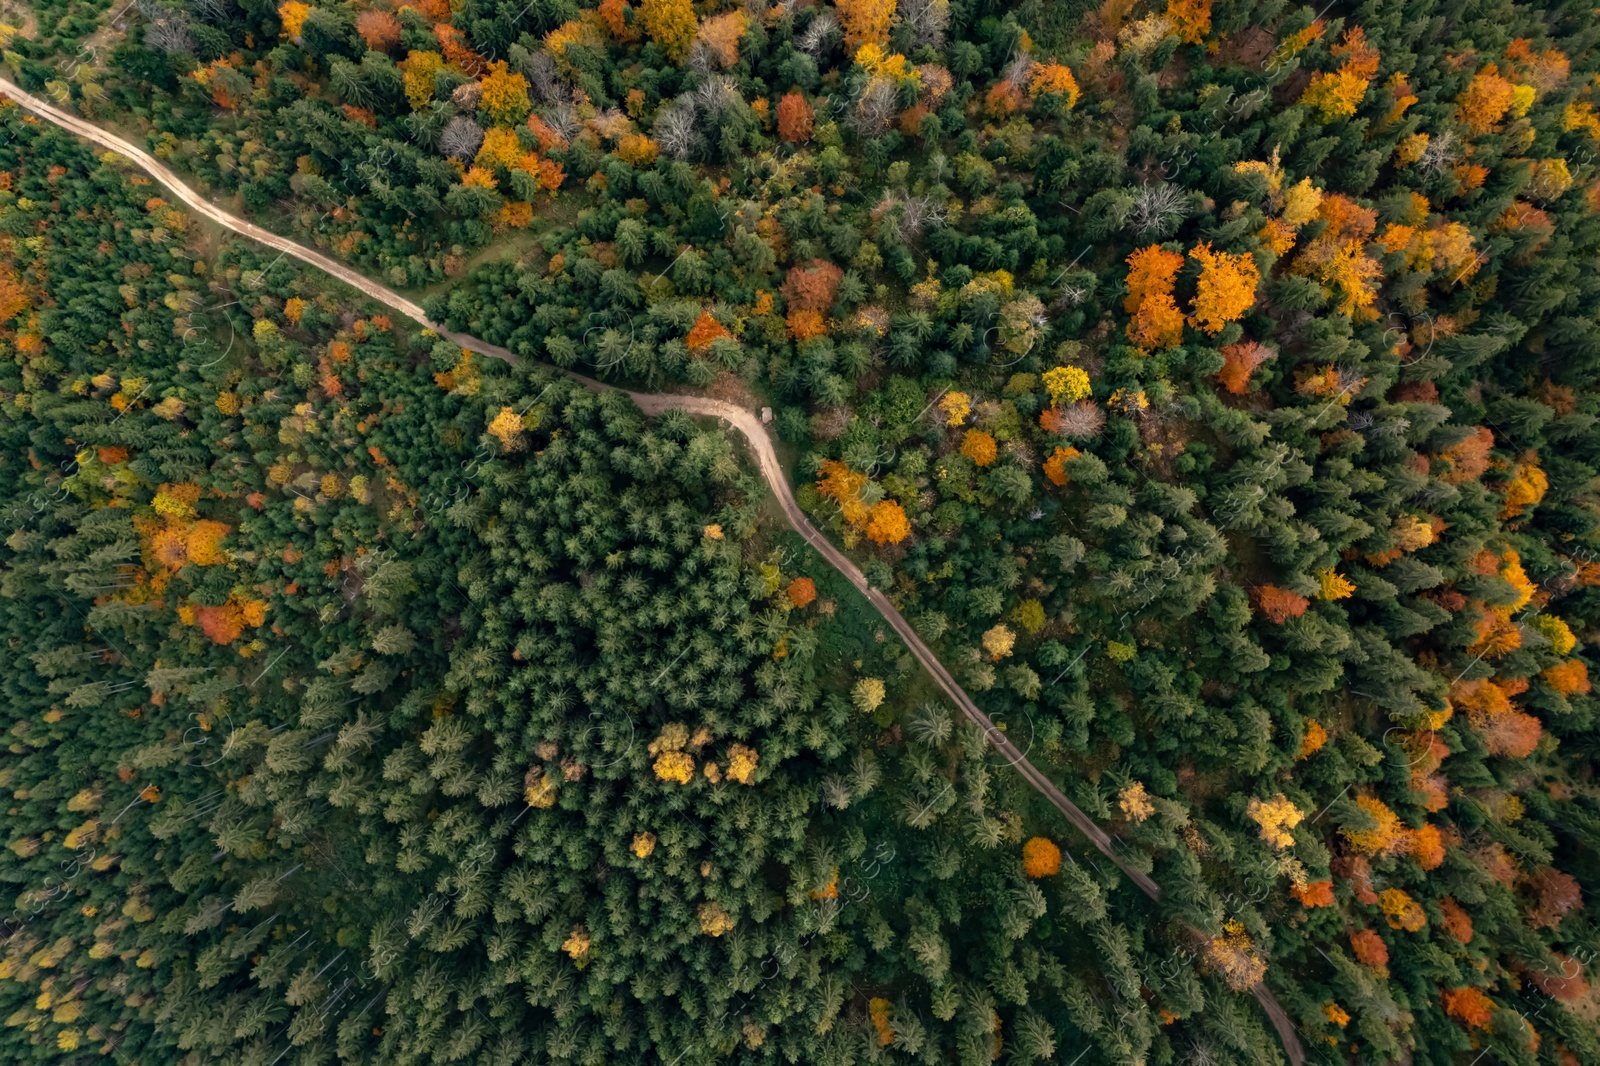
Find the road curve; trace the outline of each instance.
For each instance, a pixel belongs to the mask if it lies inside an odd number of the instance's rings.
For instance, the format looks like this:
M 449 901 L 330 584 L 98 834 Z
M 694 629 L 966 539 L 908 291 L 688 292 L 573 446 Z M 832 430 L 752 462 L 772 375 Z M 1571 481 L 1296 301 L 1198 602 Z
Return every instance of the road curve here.
M 992 746 L 1152 900 L 1160 900 L 1161 888 L 1148 874 L 1126 861 L 1113 846 L 1111 838 L 1020 751 L 968 695 L 882 592 L 871 587 L 860 569 L 813 526 L 798 505 L 765 426 L 753 412 L 730 403 L 700 396 L 624 390 L 645 415 L 658 415 L 668 410 L 721 419 L 746 437 L 763 476 L 792 527 L 873 604 L 940 688 L 985 734 Z M 86 140 L 126 156 L 163 185 L 188 208 L 226 228 L 323 271 L 378 302 L 465 348 L 515 364 L 521 358 L 506 348 L 448 330 L 429 320 L 419 304 L 330 258 L 221 209 L 188 187 L 175 173 L 139 147 L 121 137 L 32 95 L 1 76 L 0 93 L 29 111 Z M 1301 1066 L 1305 1057 L 1291 1021 L 1262 982 L 1251 989 L 1271 1019 L 1293 1066 Z M 614 387 L 566 370 L 565 374 L 596 391 Z

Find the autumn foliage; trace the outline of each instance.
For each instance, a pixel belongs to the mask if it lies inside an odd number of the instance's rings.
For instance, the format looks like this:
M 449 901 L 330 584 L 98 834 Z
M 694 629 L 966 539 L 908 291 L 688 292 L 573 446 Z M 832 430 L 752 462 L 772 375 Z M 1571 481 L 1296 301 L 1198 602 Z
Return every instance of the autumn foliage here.
M 1127 327 L 1127 334 L 1141 350 L 1151 351 L 1176 345 L 1182 338 L 1183 317 L 1173 297 L 1173 288 L 1177 274 L 1183 264 L 1183 255 L 1162 249 L 1159 245 L 1152 245 L 1136 251 L 1126 259 L 1129 269 L 1127 277 L 1128 294 L 1124 302 L 1124 309 L 1134 317 Z
M 686 338 L 686 344 L 691 352 L 703 352 L 709 349 L 714 341 L 731 337 L 730 332 L 707 311 L 702 311 Z
M 1180 40 L 1188 44 L 1201 44 L 1211 27 L 1212 0 L 1168 0 L 1165 15 L 1172 25 Z
M 1363 929 L 1349 935 L 1350 945 L 1358 962 L 1386 976 L 1389 954 L 1387 946 L 1382 939 L 1374 930 Z
M 792 605 L 798 608 L 803 608 L 813 602 L 817 596 L 814 582 L 808 577 L 797 577 L 787 587 L 786 594 Z
M 1290 590 L 1267 584 L 1254 591 L 1259 611 L 1274 624 L 1282 624 L 1290 618 L 1302 615 L 1308 609 L 1310 600 Z
M 1059 847 L 1050 840 L 1042 837 L 1035 837 L 1028 840 L 1023 846 L 1023 863 L 1024 873 L 1029 877 L 1035 879 L 1053 875 L 1059 872 L 1062 858 Z
M 777 110 L 778 132 L 781 139 L 788 143 L 799 144 L 809 141 L 813 132 L 815 112 L 800 92 L 789 92 L 780 99 Z
M 1276 356 L 1272 349 L 1256 341 L 1241 341 L 1225 346 L 1221 350 L 1225 365 L 1217 373 L 1218 382 L 1231 394 L 1242 395 L 1249 391 L 1250 377 L 1257 368 Z
M 1049 458 L 1043 463 L 1043 472 L 1050 482 L 1058 486 L 1065 486 L 1068 481 L 1068 475 L 1066 469 L 1066 463 L 1080 454 L 1078 448 L 1057 446 Z
M 1458 98 L 1457 119 L 1474 134 L 1485 134 L 1494 128 L 1511 108 L 1515 97 L 1515 88 L 1512 82 L 1502 76 L 1497 63 L 1489 63 L 1476 73 Z
M 969 429 L 964 436 L 960 450 L 962 454 L 971 459 L 977 466 L 982 467 L 992 464 L 997 456 L 997 449 L 994 437 L 983 431 L 975 429 Z
M 671 61 L 679 62 L 686 57 L 697 33 L 698 23 L 690 0 L 642 0 L 639 10 L 639 20 L 648 36 Z
M 867 522 L 865 531 L 869 539 L 880 545 L 898 544 L 911 534 L 909 519 L 900 503 L 891 499 L 885 499 L 872 506 Z
M 1340 42 L 1330 49 L 1332 54 L 1345 60 L 1334 72 L 1320 72 L 1314 75 L 1302 95 L 1300 102 L 1316 110 L 1324 122 L 1354 115 L 1377 71 L 1379 57 L 1377 52 L 1367 44 L 1363 28 L 1356 26 L 1346 32 Z
M 1259 271 L 1252 256 L 1246 253 L 1235 254 L 1214 252 L 1208 242 L 1203 242 L 1190 251 L 1189 256 L 1199 262 L 1202 268 L 1194 301 L 1192 322 L 1207 333 L 1214 334 L 1221 331 L 1227 323 L 1241 318 L 1255 302 Z
M 1331 878 L 1291 887 L 1291 895 L 1304 906 L 1309 909 L 1335 906 L 1335 898 Z
M 832 306 L 844 271 L 827 260 L 814 259 L 808 264 L 792 267 L 780 288 L 788 307 L 787 321 L 792 335 L 797 339 L 819 335 L 826 330 L 824 315 Z
M 837 7 L 840 21 L 844 28 L 846 52 L 852 55 L 864 44 L 886 45 L 896 9 L 896 0 L 838 0 Z
M 356 28 L 370 50 L 385 52 L 390 51 L 401 40 L 401 27 L 397 18 L 389 12 L 376 9 L 368 9 L 357 16 Z
M 1440 999 L 1446 1014 L 1468 1029 L 1487 1029 L 1490 1025 L 1494 1004 L 1481 990 L 1475 987 L 1441 990 Z

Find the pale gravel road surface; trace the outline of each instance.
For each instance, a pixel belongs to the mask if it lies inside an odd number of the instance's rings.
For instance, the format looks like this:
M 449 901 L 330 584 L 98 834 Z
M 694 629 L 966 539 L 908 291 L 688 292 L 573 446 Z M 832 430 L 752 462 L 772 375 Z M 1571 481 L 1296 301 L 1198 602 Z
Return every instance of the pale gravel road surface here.
M 919 663 L 971 721 L 983 729 L 992 746 L 1149 897 L 1158 900 L 1162 891 L 1149 875 L 1121 858 L 1108 835 L 1028 760 L 969 696 L 881 591 L 871 587 L 858 567 L 811 524 L 798 505 L 765 426 L 753 412 L 730 403 L 700 396 L 663 393 L 640 393 L 624 390 L 646 416 L 674 410 L 723 420 L 746 437 L 762 473 L 792 527 L 867 598 L 905 643 Z M 420 305 L 332 259 L 219 208 L 187 186 L 175 173 L 136 145 L 77 116 L 58 108 L 0 77 L 0 91 L 35 114 L 87 140 L 126 156 L 158 181 L 190 209 L 224 227 L 317 268 L 462 347 L 512 363 L 521 358 L 505 348 L 447 330 L 429 320 Z M 1252 989 L 1271 1019 L 1294 1066 L 1303 1062 L 1304 1054 L 1289 1020 L 1263 983 Z M 600 391 L 612 387 L 576 373 L 566 372 L 587 387 Z

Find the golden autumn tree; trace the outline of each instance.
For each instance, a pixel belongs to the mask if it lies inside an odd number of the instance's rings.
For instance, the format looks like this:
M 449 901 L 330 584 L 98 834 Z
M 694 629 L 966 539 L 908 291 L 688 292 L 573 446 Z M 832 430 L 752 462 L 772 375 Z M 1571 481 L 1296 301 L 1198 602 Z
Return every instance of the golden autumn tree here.
M 1404 847 L 1408 841 L 1402 824 L 1396 814 L 1380 800 L 1371 796 L 1360 796 L 1355 799 L 1355 805 L 1362 813 L 1367 824 L 1352 824 L 1341 827 L 1340 832 L 1351 846 L 1363 855 L 1378 855 L 1387 854 Z
M 1023 868 L 1026 876 L 1036 879 L 1054 875 L 1060 871 L 1062 855 L 1059 847 L 1051 840 L 1041 837 L 1032 837 L 1023 846 Z
M 680 62 L 687 56 L 698 29 L 698 23 L 690 0 L 642 0 L 639 12 L 639 19 L 651 41 L 674 63 Z
M 1173 285 L 1184 261 L 1181 254 L 1163 249 L 1157 244 L 1133 252 L 1126 260 L 1129 267 L 1127 278 L 1128 295 L 1124 302 L 1124 309 L 1134 317 L 1127 327 L 1127 334 L 1141 350 L 1148 351 L 1174 346 L 1181 341 L 1184 319 L 1173 298 Z
M 1080 89 L 1071 69 L 1065 65 L 1053 61 L 1036 63 L 1030 68 L 1027 86 L 1028 96 L 1034 100 L 1042 96 L 1056 96 L 1062 98 L 1066 110 L 1071 110 L 1079 99 Z
M 650 168 L 655 162 L 659 153 L 659 147 L 656 141 L 644 134 L 630 133 L 620 138 L 616 151 L 618 157 L 636 169 L 642 170 Z
M 1477 72 L 1457 99 L 1457 119 L 1474 134 L 1483 134 L 1492 130 L 1512 107 L 1515 99 L 1515 87 L 1512 82 L 1502 76 L 1497 63 L 1490 63 Z
M 858 525 L 865 522 L 870 510 L 861 497 L 868 479 L 865 475 L 851 470 L 843 463 L 832 460 L 824 460 L 821 465 L 817 489 L 823 497 L 833 499 L 838 505 L 845 522 L 851 525 Z
M 1232 918 L 1224 923 L 1222 935 L 1211 938 L 1204 955 L 1208 967 L 1221 975 L 1231 988 L 1237 991 L 1245 991 L 1261 981 L 1268 966 L 1255 949 L 1254 945 L 1242 922 Z
M 1506 519 L 1521 516 L 1524 510 L 1541 502 L 1548 488 L 1548 478 L 1538 464 L 1538 458 L 1531 453 L 1513 467 L 1511 476 L 1506 483 L 1502 509 L 1499 517 Z
M 1345 60 L 1334 72 L 1320 72 L 1314 75 L 1301 96 L 1301 103 L 1316 110 L 1324 122 L 1353 115 L 1377 72 L 1379 57 L 1377 52 L 1367 44 L 1363 28 L 1358 26 L 1350 28 L 1330 51 Z
M 1281 792 L 1266 801 L 1252 796 L 1245 814 L 1259 825 L 1261 839 L 1278 851 L 1293 845 L 1294 839 L 1290 831 L 1303 820 L 1305 814 Z
M 406 97 L 413 110 L 419 110 L 427 106 L 436 91 L 436 77 L 445 67 L 443 56 L 437 52 L 412 50 L 399 65 L 403 73 L 403 84 Z
M 529 114 L 531 107 L 528 93 L 529 83 L 522 74 L 509 71 L 506 61 L 496 61 L 489 64 L 488 73 L 480 82 L 482 93 L 478 107 L 497 126 L 510 126 L 519 123 Z
M 311 11 L 310 7 L 299 0 L 288 0 L 277 9 L 282 26 L 281 35 L 295 41 L 299 40 L 305 22 Z
M 993 463 L 997 456 L 997 448 L 995 438 L 983 430 L 971 429 L 965 433 L 960 449 L 961 454 L 967 456 L 979 467 L 984 467 Z
M 1165 17 L 1171 24 L 1175 33 L 1185 44 L 1201 44 L 1211 27 L 1212 0 L 1168 0 L 1165 11 Z
M 910 535 L 910 525 L 908 517 L 900 504 L 893 499 L 885 499 L 872 506 L 865 529 L 868 538 L 881 545 L 898 544 Z
M 697 39 L 711 54 L 722 68 L 726 69 L 738 62 L 740 42 L 748 29 L 750 18 L 742 11 L 733 11 L 706 18 L 700 26 Z
M 1208 333 L 1214 334 L 1221 331 L 1229 322 L 1238 320 L 1254 305 L 1260 274 L 1253 257 L 1247 253 L 1233 254 L 1213 251 L 1209 242 L 1201 242 L 1188 255 L 1201 264 L 1202 270 L 1193 304 L 1191 322 Z
M 845 32 L 845 47 L 847 54 L 854 55 L 861 45 L 870 44 L 882 47 L 888 43 L 889 33 L 895 13 L 896 0 L 838 0 L 837 7 L 839 18 Z
M 1328 223 L 1323 231 L 1300 249 L 1291 268 L 1296 273 L 1312 276 L 1322 284 L 1326 293 L 1340 297 L 1337 306 L 1339 314 L 1352 315 L 1371 307 L 1376 298 L 1376 286 L 1383 276 L 1380 265 L 1366 253 L 1366 245 L 1376 227 L 1377 213 L 1375 209 L 1363 208 L 1341 193 L 1322 196 L 1317 208 L 1317 217 Z

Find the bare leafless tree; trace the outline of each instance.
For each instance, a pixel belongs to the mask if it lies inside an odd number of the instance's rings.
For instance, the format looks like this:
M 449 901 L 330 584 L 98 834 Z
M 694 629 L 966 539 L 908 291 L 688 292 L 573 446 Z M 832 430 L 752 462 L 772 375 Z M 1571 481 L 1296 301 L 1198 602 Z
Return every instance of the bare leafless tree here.
M 797 39 L 797 45 L 804 51 L 814 56 L 819 56 L 841 38 L 839 26 L 836 20 L 829 14 L 823 13 L 814 18 Z
M 871 137 L 881 136 L 888 128 L 895 111 L 895 87 L 893 81 L 886 77 L 874 77 L 867 84 L 851 116 L 851 123 L 862 136 Z
M 193 45 L 186 16 L 176 12 L 164 11 L 147 24 L 145 35 L 145 46 L 150 49 L 170 54 L 191 52 Z
M 687 160 L 693 154 L 697 139 L 697 121 L 694 107 L 679 101 L 659 114 L 653 128 L 655 138 L 663 151 L 674 159 Z
M 1430 172 L 1439 172 L 1453 165 L 1458 156 L 1454 131 L 1446 130 L 1431 136 L 1417 163 L 1421 168 Z
M 1031 55 L 1026 49 L 1018 49 L 1014 54 L 1003 72 L 1002 79 L 1009 84 L 1017 88 L 1021 88 L 1026 84 L 1033 62 Z
M 908 240 L 914 239 L 927 229 L 942 227 L 947 213 L 945 204 L 925 196 L 913 196 L 906 199 L 901 207 L 901 222 L 902 232 Z
M 743 100 L 735 82 L 726 75 L 717 74 L 709 78 L 693 91 L 693 104 L 701 109 L 715 122 L 730 108 Z
M 231 0 L 186 0 L 189 11 L 196 18 L 205 22 L 215 23 L 222 22 L 233 14 L 234 8 Z
M 524 68 L 524 72 L 537 96 L 547 104 L 553 104 L 566 98 L 565 84 L 552 58 L 547 52 L 538 51 L 531 54 Z
M 1104 425 L 1106 416 L 1102 408 L 1091 402 L 1080 402 L 1059 409 L 1059 416 L 1060 433 L 1068 438 L 1078 440 L 1088 440 L 1098 436 Z
M 542 118 L 550 128 L 569 141 L 576 137 L 582 128 L 582 121 L 575 106 L 570 101 L 560 100 L 543 113 Z
M 465 116 L 457 116 L 451 120 L 441 133 L 439 141 L 439 149 L 444 155 L 467 161 L 475 157 L 484 139 L 484 132 L 477 122 Z
M 1166 183 L 1157 183 L 1140 187 L 1133 197 L 1133 204 L 1125 223 L 1141 238 L 1164 238 L 1172 234 L 1188 215 L 1190 203 L 1189 194 L 1180 187 Z
M 687 65 L 693 73 L 703 78 L 708 77 L 721 66 L 713 47 L 703 38 L 697 38 L 691 46 L 687 61 Z
M 950 20 L 950 9 L 949 0 L 900 0 L 897 11 L 911 48 L 927 47 L 937 49 L 942 48 Z

